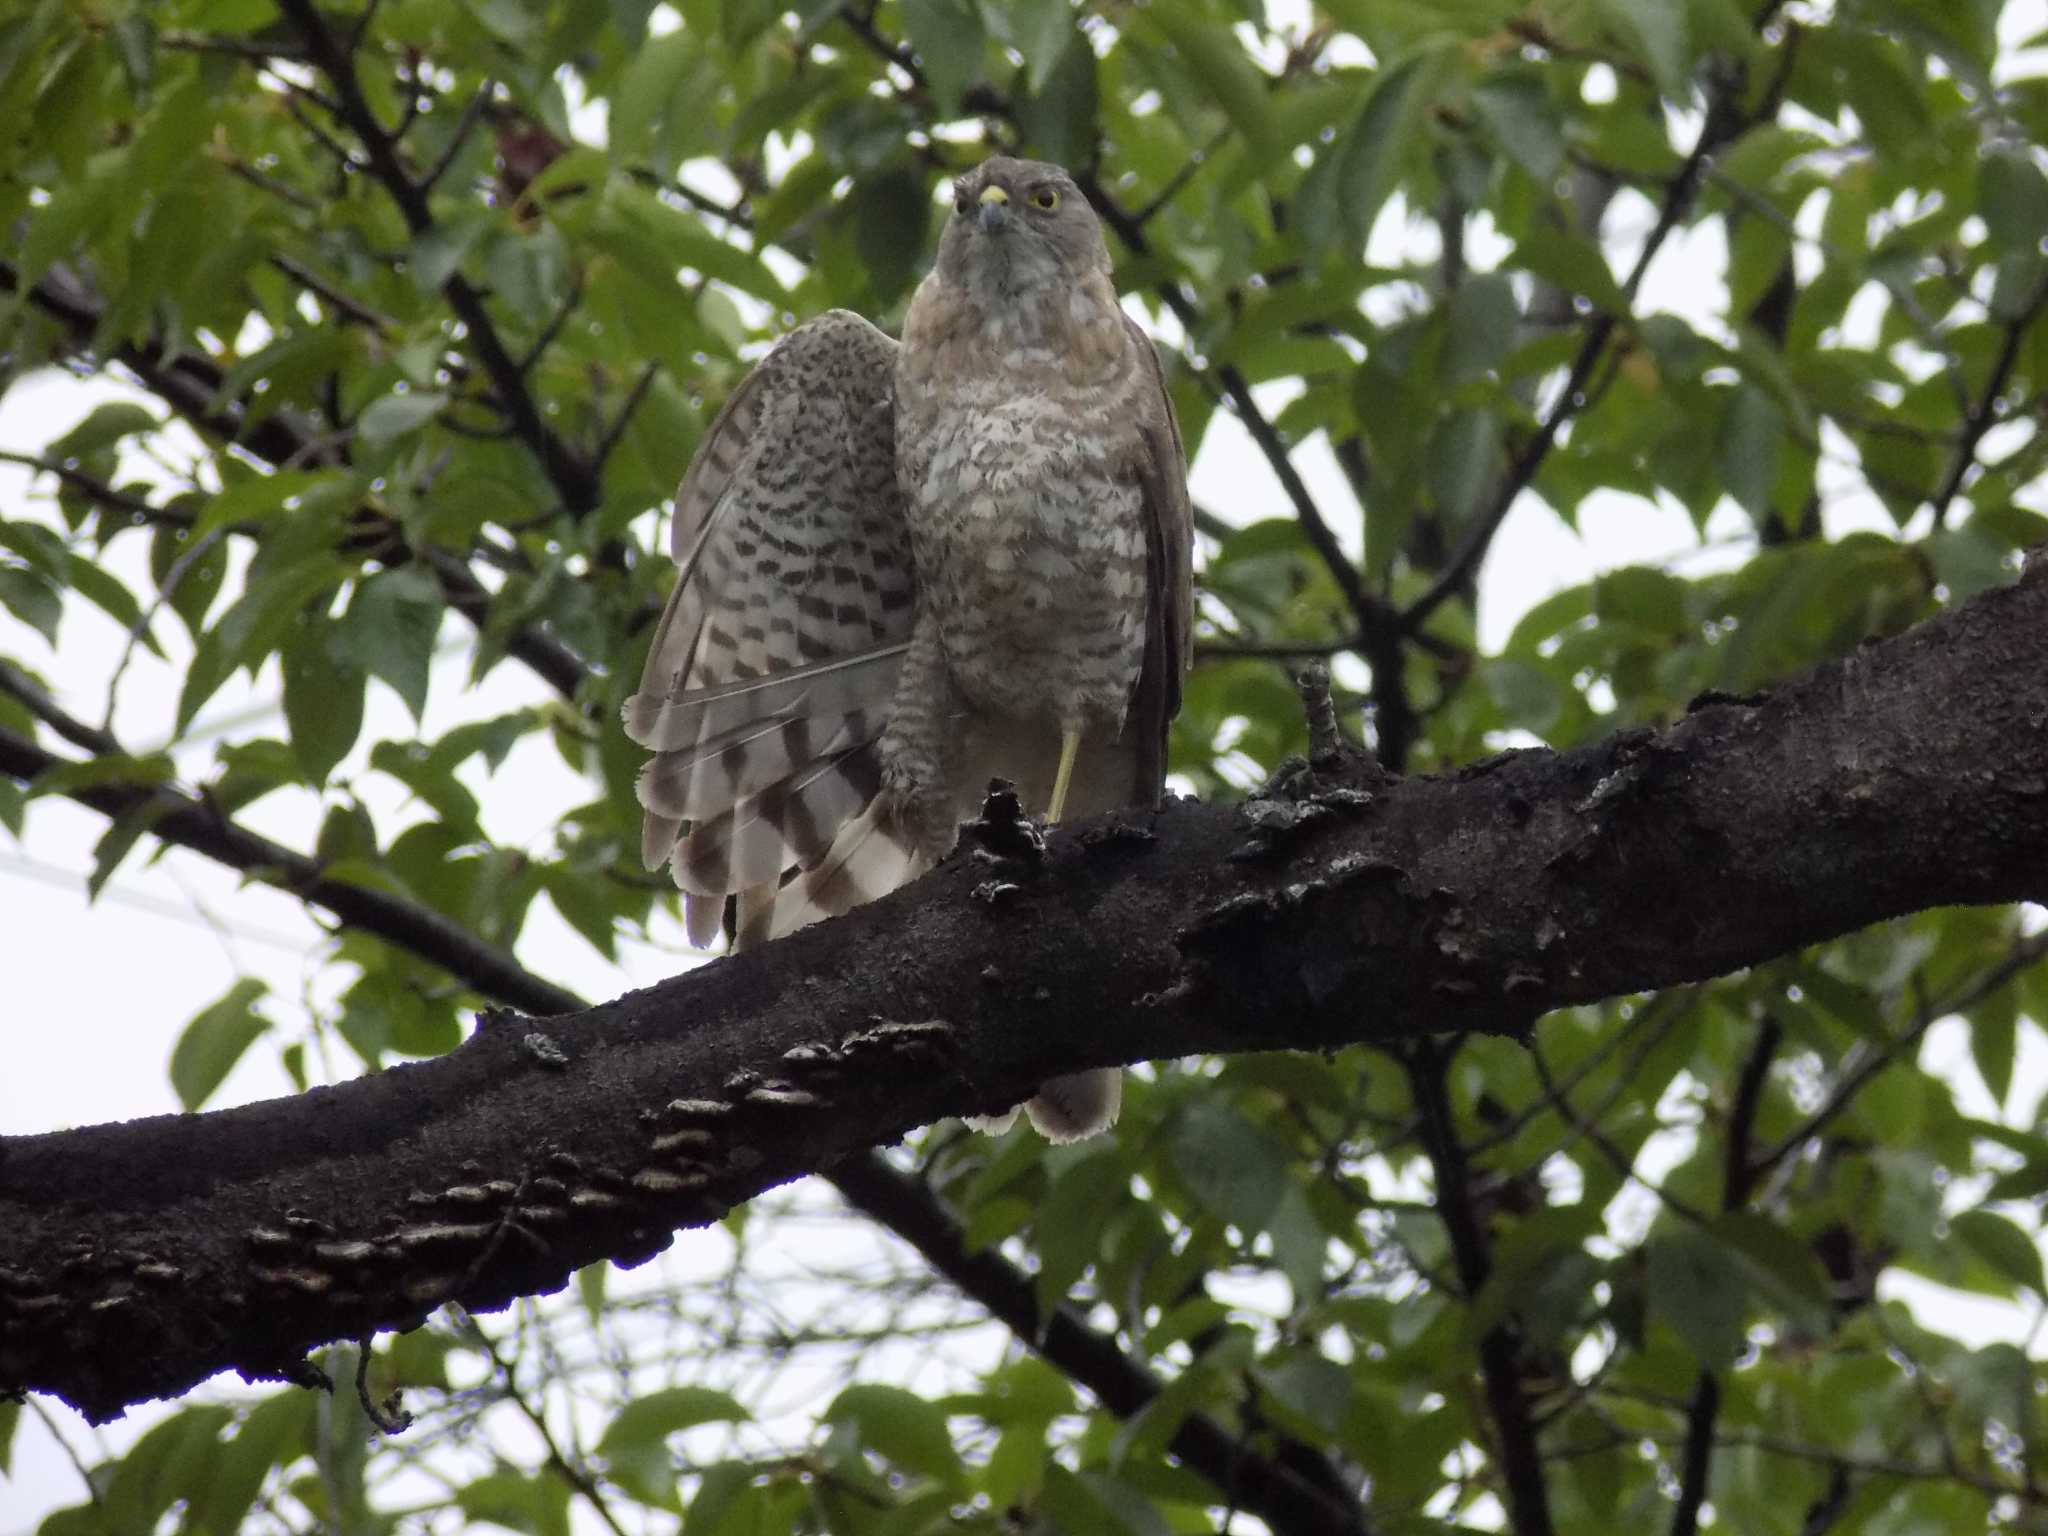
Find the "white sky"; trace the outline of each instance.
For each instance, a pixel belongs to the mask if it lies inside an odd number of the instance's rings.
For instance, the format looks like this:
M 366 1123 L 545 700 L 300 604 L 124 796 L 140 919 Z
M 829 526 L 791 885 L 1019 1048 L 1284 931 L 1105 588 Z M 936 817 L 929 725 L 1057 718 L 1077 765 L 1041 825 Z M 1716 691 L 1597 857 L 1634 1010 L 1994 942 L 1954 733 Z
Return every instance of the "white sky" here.
M 252 1049 L 212 1102 L 213 1107 L 289 1092 L 276 1049 L 304 1032 L 302 998 L 331 999 L 337 978 L 322 971 L 322 932 L 295 901 L 266 889 L 239 890 L 234 876 L 198 856 L 175 852 L 151 864 L 146 840 L 92 907 L 84 901 L 82 876 L 105 824 L 96 814 L 54 799 L 34 803 L 23 843 L 0 837 L 0 950 L 15 1008 L 0 1061 L 0 1133 L 19 1134 L 177 1110 L 166 1074 L 170 1046 L 183 1023 L 245 973 L 267 981 L 279 1030 Z M 1529 497 L 1509 515 L 1484 571 L 1480 620 L 1482 646 L 1497 648 L 1516 618 L 1543 597 L 1601 571 L 1637 563 L 1674 564 L 1687 573 L 1744 557 L 1746 520 L 1724 505 L 1702 546 L 1682 510 L 1604 494 L 1583 508 L 1577 534 Z M 595 1000 L 655 981 L 692 963 L 679 928 L 660 924 L 657 945 L 623 942 L 617 966 L 599 956 L 541 900 L 518 951 L 528 967 Z M 545 847 L 555 815 L 588 796 L 542 739 L 528 739 L 492 780 L 467 770 L 491 834 L 500 845 Z M 60 635 L 61 663 L 32 634 L 6 647 L 55 682 L 71 710 L 97 722 L 126 637 L 98 611 L 71 602 Z M 1218 412 L 1191 474 L 1197 499 L 1236 521 L 1287 512 L 1277 485 L 1238 424 Z M 517 664 L 502 664 L 478 689 L 465 688 L 470 630 L 452 617 L 443 629 L 424 735 L 545 698 L 545 690 Z M 1639 307 L 1718 324 L 1723 251 L 1712 229 L 1675 235 L 1650 269 Z M 17 1433 L 13 1479 L 0 1481 L 0 1536 L 31 1531 L 45 1510 L 81 1497 L 75 1470 L 32 1414 Z M 0 448 L 33 453 L 117 389 L 47 373 L 0 396 Z M 123 684 L 114 728 L 132 749 L 156 747 L 169 735 L 184 631 L 170 620 L 156 630 L 173 654 L 170 668 L 138 654 Z M 275 671 L 223 687 L 180 752 L 195 779 L 211 760 L 212 738 L 282 733 Z M 1935 1325 L 1972 1339 L 2029 1339 L 2035 1318 L 1922 1284 L 1900 1284 Z M 1361 530 L 1347 487 L 1320 439 L 1296 454 L 1304 479 L 1355 551 Z M 251 806 L 240 819 L 294 847 L 311 843 L 314 797 L 285 791 Z M 1969 1068 L 1964 1028 L 1952 1020 L 1930 1034 L 1923 1059 L 1949 1067 L 1973 1114 L 1997 1113 Z M 100 1437 L 60 1404 L 45 1403 L 68 1440 L 91 1460 L 132 1440 L 157 1414 L 141 1409 Z M 2048 1073 L 2048 1044 L 2027 1029 L 2010 1114 L 2032 1120 Z M 410 718 L 390 690 L 373 681 L 362 741 L 410 734 Z M 39 515 L 24 472 L 0 463 L 0 516 Z M 1637 244 L 1651 212 L 1641 200 L 1617 203 L 1610 230 L 1619 247 Z M 1872 503 L 1832 502 L 1829 531 L 1892 525 Z M 2042 28 L 2048 0 L 2009 3 L 2002 34 L 2013 42 Z M 724 1254 L 719 1238 L 684 1236 L 668 1266 L 714 1267 Z M 361 789 L 383 817 L 403 804 L 379 776 L 364 776 Z M 131 589 L 148 591 L 137 537 L 129 540 Z M 1287 398 L 1281 385 L 1260 391 L 1269 407 Z

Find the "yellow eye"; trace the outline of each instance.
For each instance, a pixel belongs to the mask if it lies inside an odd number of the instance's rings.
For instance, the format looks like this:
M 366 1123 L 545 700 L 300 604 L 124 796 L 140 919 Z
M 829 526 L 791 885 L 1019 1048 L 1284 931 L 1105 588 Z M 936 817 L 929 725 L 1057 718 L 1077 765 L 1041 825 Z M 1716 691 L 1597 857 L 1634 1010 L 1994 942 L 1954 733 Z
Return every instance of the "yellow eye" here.
M 1059 205 L 1060 199 L 1058 191 L 1050 187 L 1040 187 L 1031 194 L 1030 201 L 1033 206 L 1044 211 L 1054 211 Z

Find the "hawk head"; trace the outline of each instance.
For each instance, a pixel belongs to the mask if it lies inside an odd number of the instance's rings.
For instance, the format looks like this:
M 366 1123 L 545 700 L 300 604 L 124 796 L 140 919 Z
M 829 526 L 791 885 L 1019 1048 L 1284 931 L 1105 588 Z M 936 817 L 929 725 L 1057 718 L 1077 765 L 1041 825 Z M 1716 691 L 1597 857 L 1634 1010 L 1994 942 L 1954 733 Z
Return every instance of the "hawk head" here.
M 941 277 L 984 300 L 1013 299 L 1048 289 L 1070 289 L 1092 274 L 1109 275 L 1111 263 L 1096 216 L 1070 176 L 1057 165 L 998 156 L 985 161 L 954 183 L 953 212 L 942 237 L 936 266 Z

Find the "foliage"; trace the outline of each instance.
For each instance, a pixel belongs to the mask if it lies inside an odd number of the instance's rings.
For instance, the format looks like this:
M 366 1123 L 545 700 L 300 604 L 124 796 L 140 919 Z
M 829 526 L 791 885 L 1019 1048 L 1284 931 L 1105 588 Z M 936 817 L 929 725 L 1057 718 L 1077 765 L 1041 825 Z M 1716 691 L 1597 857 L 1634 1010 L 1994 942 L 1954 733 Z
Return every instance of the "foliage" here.
M 2035 509 L 2048 374 L 2048 84 L 2000 54 L 2002 0 L 1846 0 L 1827 8 L 1716 0 L 1342 0 L 1283 24 L 1250 0 L 825 2 L 401 0 L 346 13 L 291 0 L 27 0 L 0 22 L 0 219 L 18 237 L 0 270 L 7 384 L 55 362 L 138 386 L 26 453 L 48 502 L 0 509 L 0 740 L 45 742 L 62 763 L 0 779 L 0 823 L 95 781 L 197 785 L 226 817 L 288 790 L 319 806 L 302 840 L 335 878 L 388 890 L 508 948 L 543 895 L 600 954 L 673 910 L 639 865 L 634 752 L 613 725 L 670 574 L 658 510 L 714 410 L 776 331 L 833 304 L 894 321 L 929 252 L 940 180 L 998 144 L 1074 166 L 1109 224 L 1121 283 L 1164 341 L 1190 454 L 1231 452 L 1234 415 L 1278 480 L 1203 509 L 1204 652 L 1174 736 L 1174 767 L 1203 794 L 1228 792 L 1302 744 L 1285 658 L 1326 653 L 1364 693 L 1382 755 L 1415 771 L 1672 718 L 1701 691 L 1748 692 L 2004 579 L 2048 524 Z M 2042 1520 L 2043 1369 L 2013 1345 L 1968 1346 L 1898 1298 L 1911 1275 L 2038 1310 L 2048 1147 L 2014 1063 L 2048 1008 L 2048 962 L 2018 911 L 1933 911 L 1715 983 L 1550 1017 L 1529 1050 L 1477 1035 L 1411 1051 L 1164 1064 L 1135 1088 L 1118 1135 L 1071 1150 L 934 1128 L 910 1155 L 977 1247 L 1011 1256 L 1165 1384 L 1126 1418 L 929 1285 L 899 1248 L 794 1278 L 764 1257 L 817 1222 L 816 1200 L 735 1219 L 718 1285 L 608 1286 L 483 1327 L 453 1314 L 380 1348 L 371 1381 L 405 1388 L 419 1424 L 379 1450 L 350 1394 L 207 1395 L 160 1420 L 43 1531 L 569 1529 L 595 1511 L 610 1529 L 908 1531 L 1250 1529 L 1236 1498 L 1168 1448 L 1190 1415 L 1219 1422 L 1245 1456 L 1312 1470 L 1381 1532 L 1696 1523 L 1760 1533 L 1958 1531 Z M 1510 506 L 1575 520 L 1623 496 L 1682 507 L 1721 558 L 1622 567 L 1556 593 L 1482 647 L 1476 597 Z M 451 1047 L 486 989 L 389 943 L 346 932 L 330 948 L 336 994 L 283 1049 L 300 1081 L 337 1041 L 366 1069 Z M 72 692 L 55 640 L 96 609 L 174 677 L 176 738 L 143 756 L 51 707 L 40 672 Z M 540 849 L 487 836 L 488 773 L 524 741 L 547 742 L 588 789 Z M 527 704 L 436 732 L 364 735 L 373 679 L 427 719 L 436 644 L 460 641 L 475 677 L 517 670 Z M 169 1056 L 176 1091 L 195 1106 L 290 1009 L 246 981 L 189 1022 Z M 261 724 L 214 742 L 191 727 L 238 672 L 282 702 Z M 1682 295 L 1656 273 L 1676 246 L 1725 254 L 1725 284 Z M 1928 1071 L 1922 1037 L 1950 1015 L 1967 1020 L 1971 1067 Z M 147 815 L 107 828 L 94 889 L 149 843 Z M 768 1363 L 797 1361 L 825 1391 L 775 1401 Z

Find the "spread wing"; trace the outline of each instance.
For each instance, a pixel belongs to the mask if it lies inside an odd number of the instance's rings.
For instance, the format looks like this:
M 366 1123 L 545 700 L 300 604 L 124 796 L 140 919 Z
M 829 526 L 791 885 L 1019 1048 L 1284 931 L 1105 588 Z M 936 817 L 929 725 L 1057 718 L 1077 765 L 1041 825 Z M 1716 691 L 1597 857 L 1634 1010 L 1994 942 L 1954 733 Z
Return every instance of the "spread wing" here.
M 676 494 L 670 544 L 681 571 L 654 635 L 639 688 L 623 710 L 627 735 L 654 753 L 639 779 L 644 858 L 651 869 L 666 861 L 686 894 L 691 939 L 702 945 L 715 936 L 726 895 L 764 888 L 771 895 L 786 870 L 814 863 L 875 792 L 880 776 L 876 748 L 913 618 L 914 596 L 907 524 L 895 476 L 892 384 L 896 343 L 856 315 L 832 310 L 789 334 L 742 383 L 707 432 Z
M 1193 514 L 1186 481 L 1186 460 L 1180 430 L 1156 349 L 1144 331 L 1126 316 L 1130 343 L 1142 352 L 1150 392 L 1142 403 L 1136 469 L 1143 492 L 1146 539 L 1148 612 L 1143 663 L 1123 730 L 1136 749 L 1134 803 L 1149 804 L 1157 800 L 1165 776 L 1168 727 L 1181 708 L 1183 680 L 1192 658 L 1193 580 L 1192 576 Z

